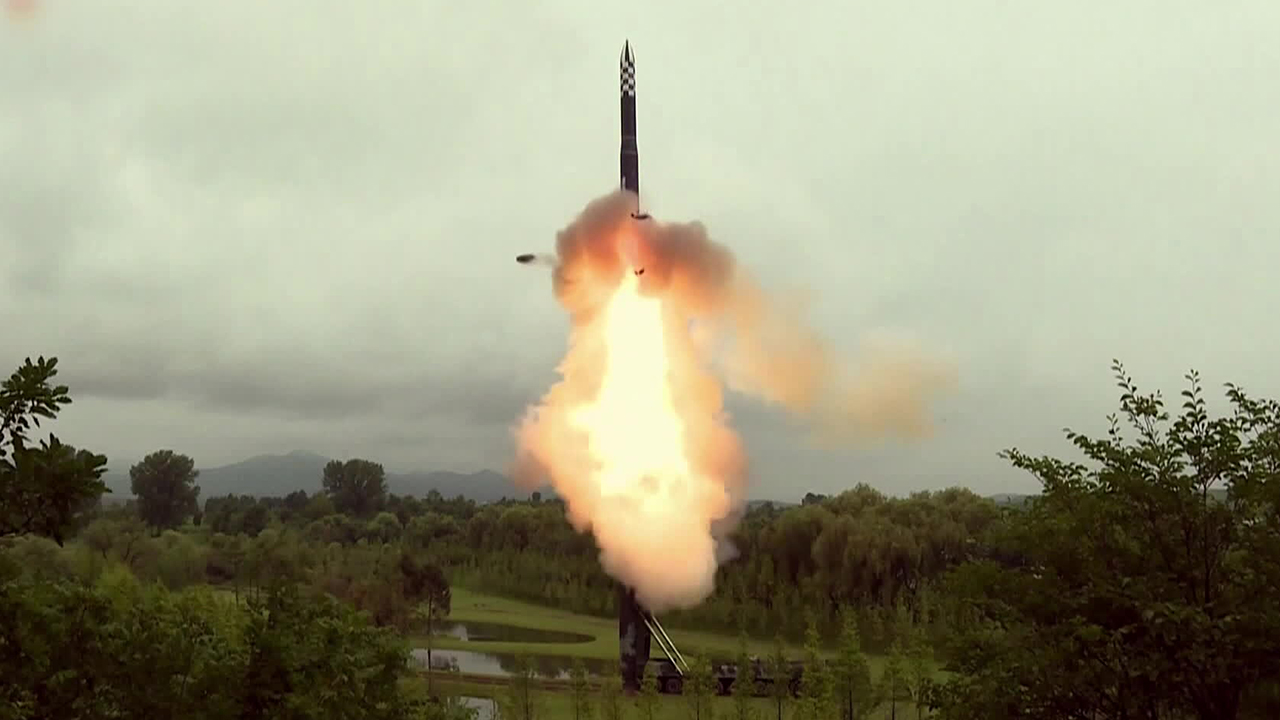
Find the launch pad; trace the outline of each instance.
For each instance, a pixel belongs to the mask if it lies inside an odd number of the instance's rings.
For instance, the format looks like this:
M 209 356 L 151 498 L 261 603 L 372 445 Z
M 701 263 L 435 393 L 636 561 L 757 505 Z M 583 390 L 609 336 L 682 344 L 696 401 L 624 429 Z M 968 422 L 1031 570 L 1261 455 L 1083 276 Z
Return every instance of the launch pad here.
M 620 665 L 624 691 L 631 693 L 639 691 L 646 667 L 650 659 L 651 643 L 655 641 L 663 653 L 675 668 L 679 675 L 684 676 L 689 670 L 689 666 L 655 616 L 640 604 L 633 589 L 618 583 Z

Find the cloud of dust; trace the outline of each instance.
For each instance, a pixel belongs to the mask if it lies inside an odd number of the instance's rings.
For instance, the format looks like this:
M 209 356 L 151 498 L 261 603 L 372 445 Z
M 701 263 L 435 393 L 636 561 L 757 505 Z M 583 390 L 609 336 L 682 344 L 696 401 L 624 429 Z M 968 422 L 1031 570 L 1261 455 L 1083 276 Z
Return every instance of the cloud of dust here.
M 805 420 L 819 438 L 834 442 L 886 436 L 921 437 L 931 432 L 930 401 L 955 383 L 954 368 L 905 343 L 874 342 L 857 362 L 838 356 L 804 321 L 799 310 L 770 297 L 736 262 L 729 249 L 711 240 L 702 223 L 663 223 L 629 217 L 635 201 L 621 190 L 592 201 L 557 237 L 553 279 L 554 294 L 569 313 L 572 325 L 568 351 L 558 370 L 562 377 L 516 427 L 517 454 L 511 476 L 530 490 L 549 481 L 566 502 L 569 520 L 580 532 L 593 531 L 607 572 L 635 589 L 641 602 L 653 612 L 695 605 L 712 593 L 716 568 L 735 554 L 725 537 L 734 529 L 745 505 L 746 456 L 723 410 L 723 386 L 776 405 Z M 640 295 L 662 299 L 670 388 L 684 429 L 685 453 L 691 472 L 684 488 L 663 497 L 679 499 L 663 527 L 636 527 L 636 506 L 652 491 L 649 478 L 636 478 L 634 492 L 624 497 L 602 493 L 584 434 L 569 421 L 573 410 L 597 398 L 608 352 L 601 312 L 635 265 L 645 270 L 638 278 Z

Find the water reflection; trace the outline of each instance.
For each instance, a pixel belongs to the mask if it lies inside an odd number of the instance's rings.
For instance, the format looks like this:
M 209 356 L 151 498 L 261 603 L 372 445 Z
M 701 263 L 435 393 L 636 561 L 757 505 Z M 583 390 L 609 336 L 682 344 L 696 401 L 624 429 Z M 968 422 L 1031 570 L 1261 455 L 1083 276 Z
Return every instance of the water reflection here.
M 496 703 L 493 699 L 469 696 L 460 696 L 458 699 L 462 705 L 476 711 L 474 716 L 475 720 L 495 720 L 497 713 Z
M 459 650 L 433 649 L 431 655 L 433 669 L 438 671 L 495 676 L 509 676 L 515 673 L 519 666 L 518 659 L 522 656 L 506 653 L 487 653 Z M 524 655 L 524 659 L 532 663 L 535 676 L 547 679 L 568 679 L 574 659 L 566 656 Z M 599 675 L 616 672 L 617 662 L 597 659 L 583 659 L 588 674 Z M 425 648 L 417 648 L 412 651 L 411 663 L 420 669 L 425 669 L 427 664 L 427 652 Z
M 497 623 L 446 621 L 437 626 L 437 634 L 446 634 L 464 641 L 479 642 L 585 643 L 594 640 L 593 636 L 579 633 L 526 628 Z

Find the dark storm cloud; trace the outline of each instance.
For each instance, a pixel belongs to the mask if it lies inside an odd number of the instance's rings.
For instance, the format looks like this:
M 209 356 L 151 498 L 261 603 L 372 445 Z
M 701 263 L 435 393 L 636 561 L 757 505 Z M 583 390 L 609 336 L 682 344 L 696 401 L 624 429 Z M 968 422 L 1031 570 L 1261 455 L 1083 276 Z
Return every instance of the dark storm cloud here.
M 925 443 L 816 450 L 771 411 L 734 401 L 760 495 L 788 496 L 864 480 L 896 492 L 960 482 L 995 491 L 1029 483 L 995 456 L 1004 447 L 1063 452 L 1062 425 L 1095 426 L 1115 404 L 1107 364 L 1119 356 L 1146 385 L 1173 394 L 1188 367 L 1274 395 L 1280 336 L 1269 332 L 1280 256 L 1280 156 L 1268 151 L 1279 123 L 1280 4 L 1255 0 L 1214 9 L 1201 3 L 1019 4 L 743 5 L 727 16 L 719 3 L 664 3 L 611 7 L 585 3 L 211 3 L 192 0 L 134 0 L 124 3 L 49 3 L 36 21 L 0 29 L 0 359 L 57 354 L 77 402 L 65 421 L 76 442 L 133 458 L 166 443 L 190 449 L 207 465 L 299 447 L 337 455 L 376 455 L 390 466 L 504 467 L 512 449 L 509 426 L 553 380 L 567 327 L 543 273 L 511 263 L 514 254 L 551 250 L 555 234 L 589 199 L 609 190 L 617 173 L 616 56 L 624 35 L 636 46 L 641 163 L 647 207 L 664 220 L 700 220 L 770 287 L 807 292 L 813 324 L 853 353 L 870 332 L 904 331 L 958 359 L 960 392 L 940 408 L 939 434 Z

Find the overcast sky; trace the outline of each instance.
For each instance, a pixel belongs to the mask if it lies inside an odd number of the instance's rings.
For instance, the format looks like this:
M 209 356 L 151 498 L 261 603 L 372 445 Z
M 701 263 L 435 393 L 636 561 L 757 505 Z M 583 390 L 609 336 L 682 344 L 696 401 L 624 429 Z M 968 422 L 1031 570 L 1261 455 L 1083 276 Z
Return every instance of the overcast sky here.
M 660 219 L 701 221 L 770 287 L 808 291 L 816 327 L 851 352 L 868 332 L 907 332 L 957 360 L 960 388 L 938 408 L 939 432 L 932 440 L 818 451 L 781 419 L 749 402 L 733 403 L 753 464 L 754 495 L 785 498 L 867 482 L 893 494 L 963 484 L 984 492 L 1034 491 L 1036 482 L 995 457 L 1005 447 L 1068 453 L 1061 428 L 1099 429 L 1116 404 L 1108 363 L 1119 356 L 1140 383 L 1176 398 L 1184 371 L 1198 367 L 1212 391 L 1231 380 L 1260 395 L 1279 396 L 1276 268 L 1280 268 L 1280 48 L 1280 2 L 809 2 L 409 2 L 122 0 L 44 0 L 38 16 L 0 26 L 0 356 L 7 374 L 25 355 L 57 355 L 75 400 L 55 429 L 65 440 L 128 462 L 163 446 L 191 454 L 204 467 L 295 449 L 380 460 L 390 469 L 504 469 L 514 451 L 508 428 L 554 379 L 568 329 L 544 271 L 515 265 L 515 253 L 551 250 L 555 232 L 617 180 L 619 46 L 630 37 L 637 59 L 640 164 L 645 205 Z

